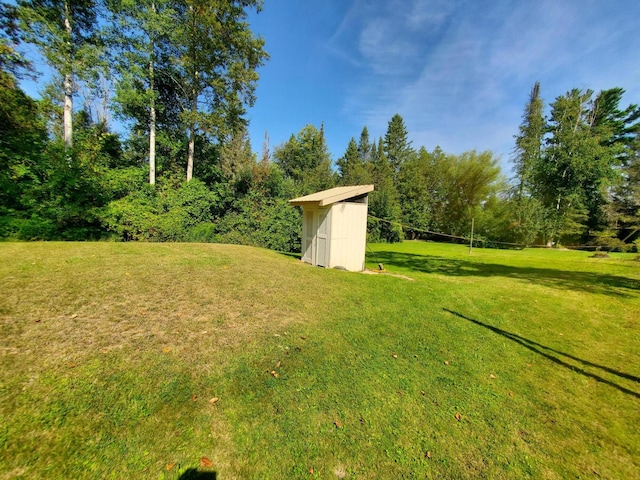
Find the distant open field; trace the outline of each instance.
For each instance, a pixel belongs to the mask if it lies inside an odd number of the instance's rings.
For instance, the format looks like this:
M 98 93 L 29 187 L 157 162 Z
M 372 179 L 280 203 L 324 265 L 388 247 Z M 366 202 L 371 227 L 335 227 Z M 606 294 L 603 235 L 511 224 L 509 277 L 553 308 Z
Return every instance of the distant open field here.
M 370 275 L 310 267 L 290 256 L 256 248 L 209 244 L 99 243 L 0 243 L 0 356 L 0 479 L 139 478 L 173 479 L 406 478 L 640 478 L 640 264 L 633 254 L 612 254 L 606 259 L 591 258 L 587 252 L 544 250 L 505 251 L 476 249 L 435 243 L 407 242 L 395 245 L 372 245 L 366 261 L 372 270 L 382 262 L 389 273 Z

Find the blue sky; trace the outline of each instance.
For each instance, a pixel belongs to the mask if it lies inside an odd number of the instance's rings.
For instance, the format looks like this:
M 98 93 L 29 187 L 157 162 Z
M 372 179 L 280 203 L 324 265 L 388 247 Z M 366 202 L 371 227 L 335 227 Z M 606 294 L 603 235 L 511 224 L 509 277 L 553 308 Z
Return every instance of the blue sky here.
M 342 156 L 351 137 L 358 138 L 365 124 L 374 138 L 384 135 L 389 120 L 397 112 L 404 118 L 413 146 L 431 150 L 438 145 L 447 153 L 460 153 L 467 150 L 491 150 L 500 157 L 507 171 L 514 141 L 532 85 L 540 80 L 542 96 L 546 104 L 574 87 L 596 90 L 618 87 L 625 88 L 624 106 L 640 101 L 640 0 L 341 0 L 266 0 L 262 12 L 250 18 L 253 31 L 263 36 L 271 58 L 261 70 L 256 103 L 249 111 L 251 137 L 254 150 L 260 153 L 265 131 L 269 133 L 271 150 L 310 123 L 318 127 L 324 122 L 326 139 L 334 161 Z
M 372 139 L 385 135 L 389 119 L 397 112 L 403 117 L 414 147 L 436 148 L 455 154 L 470 150 L 490 150 L 502 158 L 503 171 L 508 174 L 514 141 L 532 85 L 539 80 L 546 105 L 572 88 L 599 90 L 621 86 L 627 91 L 622 105 L 640 102 L 640 0 L 266 0 L 262 12 L 249 15 L 253 31 L 264 38 L 271 58 L 261 67 L 255 105 L 248 112 L 253 150 L 260 155 L 265 132 L 269 134 L 271 151 L 309 123 L 318 127 L 324 122 L 326 140 L 334 161 L 343 156 L 351 136 L 357 139 L 366 124 Z M 22 82 L 28 94 L 38 96 L 38 84 Z M 31 51 L 37 69 L 46 71 L 46 65 Z

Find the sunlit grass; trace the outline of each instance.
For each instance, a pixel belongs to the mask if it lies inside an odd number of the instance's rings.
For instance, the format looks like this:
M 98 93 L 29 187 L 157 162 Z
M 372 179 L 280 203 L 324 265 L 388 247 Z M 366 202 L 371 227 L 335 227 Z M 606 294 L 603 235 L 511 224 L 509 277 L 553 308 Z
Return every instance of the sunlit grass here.
M 610 259 L 594 259 L 584 252 L 534 250 L 508 251 L 475 249 L 471 255 L 461 246 L 406 241 L 398 245 L 373 245 L 367 261 L 371 269 L 383 262 L 387 274 L 366 275 L 308 267 L 293 258 L 260 249 L 220 245 L 168 244 L 60 243 L 0 244 L 0 317 L 3 337 L 0 412 L 0 478 L 178 478 L 190 468 L 216 472 L 219 479 L 240 478 L 568 478 L 575 477 L 632 478 L 640 476 L 640 358 L 640 271 L 632 255 L 612 254 Z M 214 462 L 212 467 L 199 467 L 202 456 Z

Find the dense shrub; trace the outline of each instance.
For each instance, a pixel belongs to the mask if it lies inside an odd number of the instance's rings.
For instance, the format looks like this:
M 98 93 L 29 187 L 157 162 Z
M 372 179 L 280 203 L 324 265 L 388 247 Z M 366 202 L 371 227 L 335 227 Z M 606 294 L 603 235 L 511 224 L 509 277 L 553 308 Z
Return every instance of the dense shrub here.
M 190 231 L 199 224 L 212 222 L 223 207 L 224 199 L 220 192 L 212 191 L 201 181 L 194 179 L 189 182 L 180 182 L 170 179 L 157 186 L 146 185 L 124 197 L 109 203 L 104 212 L 102 219 L 104 226 L 118 240 L 175 241 L 185 241 L 189 239 Z
M 216 242 L 259 246 L 280 251 L 291 252 L 299 251 L 301 244 L 302 218 L 300 212 L 288 204 L 287 200 L 280 198 L 266 198 L 256 194 L 252 194 L 244 197 L 235 203 L 236 211 L 229 212 L 217 222 L 213 238 Z

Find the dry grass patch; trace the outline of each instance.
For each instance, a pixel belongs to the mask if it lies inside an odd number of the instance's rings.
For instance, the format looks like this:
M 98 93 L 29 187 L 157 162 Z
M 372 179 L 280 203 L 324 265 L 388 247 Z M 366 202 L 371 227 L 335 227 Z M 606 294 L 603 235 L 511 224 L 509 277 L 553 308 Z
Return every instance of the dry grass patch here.
M 54 478 L 105 475 L 109 455 L 126 457 L 125 472 L 141 472 L 175 458 L 174 441 L 161 440 L 155 458 L 136 457 L 149 448 L 131 439 L 183 436 L 189 441 L 216 436 L 216 454 L 209 453 L 220 465 L 230 461 L 229 429 L 217 411 L 218 406 L 207 401 L 219 394 L 214 380 L 223 375 L 236 354 L 297 324 L 313 322 L 325 300 L 323 291 L 309 294 L 318 272 L 275 253 L 258 249 L 219 245 L 73 243 L 0 244 L 0 275 L 4 291 L 0 301 L 0 332 L 4 339 L 1 352 L 2 414 L 9 429 L 2 436 L 4 451 L 14 456 L 6 465 L 24 465 L 5 474 L 12 476 L 22 469 L 29 478 L 36 472 L 50 471 Z M 96 447 L 92 468 L 85 470 L 80 437 Z M 309 312 L 303 318 L 297 314 L 302 307 Z M 110 458 L 114 465 L 122 465 L 122 459 Z M 26 430 L 14 437 L 13 428 Z M 88 422 L 75 423 L 82 415 Z M 121 478 L 122 470 L 110 476 Z

